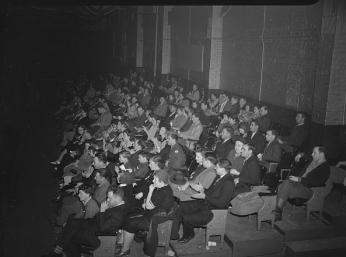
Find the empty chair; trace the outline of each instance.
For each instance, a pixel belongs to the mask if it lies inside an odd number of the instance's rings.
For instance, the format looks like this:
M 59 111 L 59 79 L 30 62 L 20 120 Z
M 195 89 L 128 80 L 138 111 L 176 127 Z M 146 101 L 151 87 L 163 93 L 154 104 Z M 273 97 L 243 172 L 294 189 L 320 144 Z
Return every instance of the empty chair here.
M 224 237 L 226 228 L 226 224 L 228 212 L 228 209 L 216 209 L 212 210 L 213 215 L 213 219 L 205 226 L 206 230 L 205 239 L 206 237 L 206 247 L 208 247 L 209 237 L 213 235 L 219 235 L 221 238 L 221 245 L 223 245 L 224 241 Z
M 257 215 L 257 230 L 259 231 L 261 227 L 261 222 L 264 221 L 271 221 L 271 226 L 273 229 L 275 216 L 273 212 L 275 210 L 276 206 L 276 199 L 277 195 L 263 195 L 261 197 L 263 201 L 263 206 L 258 210 Z
M 311 188 L 313 192 L 313 194 L 311 198 L 306 203 L 306 217 L 309 222 L 310 214 L 312 212 L 318 212 L 320 218 L 322 217 L 322 213 L 323 209 L 324 201 L 326 197 L 329 193 L 331 189 L 331 187 L 327 185 L 328 186 L 322 187 L 317 187 Z

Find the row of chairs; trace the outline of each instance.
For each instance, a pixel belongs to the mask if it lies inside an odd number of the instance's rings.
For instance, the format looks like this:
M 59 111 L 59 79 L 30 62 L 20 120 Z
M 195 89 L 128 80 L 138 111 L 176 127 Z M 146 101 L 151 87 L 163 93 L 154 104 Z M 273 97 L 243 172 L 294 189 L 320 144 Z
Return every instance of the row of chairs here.
M 202 227 L 205 231 L 205 245 L 206 249 L 209 249 L 208 243 L 211 236 L 221 236 L 221 245 L 224 245 L 224 238 L 226 231 L 227 216 L 233 212 L 231 207 L 227 209 L 217 210 L 212 210 L 213 218 L 207 225 Z M 274 216 L 273 211 L 275 210 L 276 202 L 276 195 L 269 194 L 260 196 L 263 201 L 262 206 L 254 213 L 245 213 L 241 216 L 250 216 L 254 214 L 257 216 L 257 230 L 261 231 L 261 222 L 268 221 L 271 223 L 272 229 L 274 225 Z M 324 200 L 330 191 L 330 186 L 313 188 L 313 197 L 307 201 L 299 203 L 295 202 L 291 203 L 295 205 L 305 206 L 306 210 L 306 218 L 309 222 L 311 212 L 318 212 L 321 219 Z M 172 219 L 158 225 L 158 231 L 159 239 L 158 246 L 164 247 L 167 254 L 170 250 L 170 237 L 172 225 Z M 101 246 L 94 252 L 94 256 L 99 257 L 110 256 L 114 250 L 115 241 L 117 240 L 115 234 L 113 237 L 107 236 L 100 237 L 101 242 Z

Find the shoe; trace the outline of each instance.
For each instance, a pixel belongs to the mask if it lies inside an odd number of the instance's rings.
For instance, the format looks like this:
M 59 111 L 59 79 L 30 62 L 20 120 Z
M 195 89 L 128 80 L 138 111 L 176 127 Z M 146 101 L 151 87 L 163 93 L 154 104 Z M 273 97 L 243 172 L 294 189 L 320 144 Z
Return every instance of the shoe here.
M 120 253 L 114 255 L 114 257 L 121 257 L 128 256 L 130 253 L 130 249 L 128 249 L 128 250 L 124 252 L 120 251 Z
M 195 235 L 193 232 L 190 236 L 186 237 L 183 236 L 182 238 L 177 241 L 180 243 L 185 243 L 183 244 L 187 243 L 193 239 Z

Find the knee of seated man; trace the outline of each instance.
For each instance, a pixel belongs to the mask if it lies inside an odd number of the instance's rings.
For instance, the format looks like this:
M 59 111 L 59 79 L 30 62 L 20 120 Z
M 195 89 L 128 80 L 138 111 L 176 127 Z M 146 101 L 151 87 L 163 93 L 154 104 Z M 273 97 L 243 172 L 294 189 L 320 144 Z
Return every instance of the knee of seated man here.
M 183 215 L 183 221 L 186 223 L 192 224 L 205 225 L 211 221 L 213 217 L 213 215 L 211 211 L 210 210 L 206 210 L 204 211 L 200 211 L 195 213 Z
M 281 188 L 285 188 L 291 186 L 292 181 L 287 179 L 285 180 L 279 185 L 278 190 L 283 189 Z

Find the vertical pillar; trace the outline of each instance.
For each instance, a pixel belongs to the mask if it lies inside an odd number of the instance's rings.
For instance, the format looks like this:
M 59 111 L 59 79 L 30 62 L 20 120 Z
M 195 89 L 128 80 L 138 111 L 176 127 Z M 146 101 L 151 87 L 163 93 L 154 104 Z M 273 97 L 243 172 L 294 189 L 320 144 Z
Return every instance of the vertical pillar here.
M 209 84 L 208 82 L 209 89 L 220 89 L 220 83 L 221 65 L 222 55 L 223 41 L 222 36 L 223 38 L 223 19 L 221 15 L 222 6 L 214 6 L 212 7 L 211 30 L 211 50 L 209 76 Z
M 321 31 L 321 37 L 319 55 L 317 67 L 316 72 L 313 103 L 312 120 L 319 124 L 325 125 L 327 106 L 327 102 L 331 71 L 335 37 L 336 19 L 336 12 L 337 12 L 335 0 L 330 1 L 323 1 L 323 9 Z
M 328 93 L 326 110 L 325 125 L 345 125 L 346 115 L 346 47 L 346 5 L 344 1 L 337 0 L 337 2 L 335 30 L 334 43 L 330 76 Z
M 192 44 L 191 43 L 191 14 L 192 8 L 190 5 L 188 8 L 188 25 L 187 23 L 188 29 L 188 45 Z M 188 67 L 187 72 L 187 79 L 189 82 L 190 78 L 190 70 Z
M 154 77 L 156 77 L 157 73 L 157 59 L 158 37 L 158 22 L 159 8 L 158 6 L 154 6 L 153 8 L 155 15 L 155 41 L 154 58 Z
M 315 145 L 320 144 L 326 147 L 329 160 L 338 160 L 345 150 L 345 136 L 344 127 L 335 125 L 345 125 L 346 77 L 345 73 L 346 65 L 346 37 L 345 32 L 346 22 L 346 6 L 343 0 L 326 0 L 322 1 L 323 7 L 320 46 L 319 57 L 316 71 L 314 92 L 313 101 L 311 137 L 310 142 Z
M 168 21 L 168 16 L 169 12 L 173 9 L 171 6 L 164 6 L 163 21 L 163 33 L 162 52 L 162 74 L 169 74 L 171 71 L 171 27 Z
M 123 63 L 127 64 L 127 32 L 126 34 L 128 22 L 127 19 L 127 11 L 124 12 L 126 13 L 122 13 L 122 22 L 121 39 L 122 53 L 123 51 L 122 55 L 122 59 Z
M 136 67 L 143 67 L 143 8 L 144 7 L 141 6 L 137 7 L 137 30 L 136 49 Z

